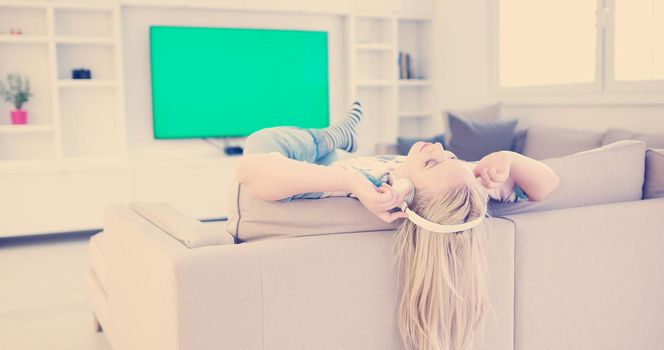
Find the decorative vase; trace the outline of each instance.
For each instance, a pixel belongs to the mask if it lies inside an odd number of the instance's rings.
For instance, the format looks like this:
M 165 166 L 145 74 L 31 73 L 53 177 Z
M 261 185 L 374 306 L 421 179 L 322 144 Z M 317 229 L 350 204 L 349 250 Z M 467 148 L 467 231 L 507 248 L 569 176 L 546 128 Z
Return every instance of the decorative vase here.
M 11 123 L 14 125 L 19 125 L 26 124 L 27 122 L 27 111 L 18 109 L 20 110 L 12 110 L 11 113 Z

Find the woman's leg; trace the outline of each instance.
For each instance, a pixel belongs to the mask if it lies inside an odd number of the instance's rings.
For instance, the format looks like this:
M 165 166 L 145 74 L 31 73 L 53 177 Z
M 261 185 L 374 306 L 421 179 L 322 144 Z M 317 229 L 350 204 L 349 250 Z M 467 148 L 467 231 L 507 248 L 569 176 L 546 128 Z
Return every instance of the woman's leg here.
M 243 154 L 277 152 L 291 159 L 312 163 L 316 163 L 318 159 L 323 157 L 334 150 L 325 141 L 319 130 L 310 130 L 301 128 L 286 126 L 262 129 L 253 133 L 245 140 Z
M 355 152 L 357 145 L 355 127 L 362 117 L 361 105 L 355 101 L 353 106 L 344 119 L 327 128 L 321 129 L 307 129 L 289 126 L 268 128 L 257 131 L 248 136 L 244 144 L 244 154 L 277 152 L 291 159 L 312 163 L 326 165 L 336 158 L 334 151 L 338 148 L 351 152 Z M 310 192 L 292 196 L 281 200 L 284 203 L 296 198 L 303 198 L 314 199 L 321 198 L 324 192 Z
M 313 163 L 320 163 L 322 159 L 327 163 L 333 159 L 334 154 L 330 154 L 338 148 L 351 152 L 356 151 L 356 135 L 355 128 L 361 119 L 362 113 L 360 104 L 356 101 L 344 119 L 327 128 L 319 129 L 306 129 L 294 127 L 276 127 L 259 130 L 249 136 L 244 143 L 244 154 L 278 152 L 291 159 Z

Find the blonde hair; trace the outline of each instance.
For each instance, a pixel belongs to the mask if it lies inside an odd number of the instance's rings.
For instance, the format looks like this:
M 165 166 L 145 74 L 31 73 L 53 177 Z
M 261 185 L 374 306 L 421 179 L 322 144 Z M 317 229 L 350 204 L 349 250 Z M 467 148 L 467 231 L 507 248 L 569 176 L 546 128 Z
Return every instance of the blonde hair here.
M 487 231 L 484 223 L 471 229 L 453 233 L 437 233 L 426 230 L 405 219 L 397 231 L 393 247 L 396 257 L 398 280 L 402 289 L 398 306 L 398 321 L 400 334 L 407 350 L 472 350 L 476 335 L 483 332 L 483 318 L 491 307 L 488 300 L 487 284 L 488 270 L 486 258 L 487 244 Z M 486 211 L 486 193 L 476 181 L 452 188 L 443 194 L 418 194 L 409 208 L 428 220 L 443 224 L 460 224 L 477 218 Z

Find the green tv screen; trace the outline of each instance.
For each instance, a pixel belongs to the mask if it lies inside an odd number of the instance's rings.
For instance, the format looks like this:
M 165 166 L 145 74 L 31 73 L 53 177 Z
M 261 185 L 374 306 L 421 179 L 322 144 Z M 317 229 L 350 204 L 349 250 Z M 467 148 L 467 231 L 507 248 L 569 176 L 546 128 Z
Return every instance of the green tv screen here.
M 267 127 L 285 125 L 315 128 L 329 126 L 328 46 L 327 32 L 309 31 L 193 27 L 150 26 L 150 37 L 154 137 L 160 139 L 246 136 L 255 131 Z

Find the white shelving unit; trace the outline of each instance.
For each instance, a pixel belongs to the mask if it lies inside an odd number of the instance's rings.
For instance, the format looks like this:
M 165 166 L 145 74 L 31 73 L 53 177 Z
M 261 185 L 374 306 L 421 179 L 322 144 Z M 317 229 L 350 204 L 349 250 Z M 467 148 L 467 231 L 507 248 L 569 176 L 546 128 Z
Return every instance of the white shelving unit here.
M 0 160 L 4 164 L 29 160 L 46 161 L 56 159 L 65 160 L 85 157 L 110 158 L 126 155 L 123 79 L 122 71 L 119 5 L 103 5 L 36 2 L 0 2 L 0 78 L 4 79 L 8 73 L 18 73 L 30 79 L 33 96 L 24 107 L 28 112 L 28 125 L 9 125 L 9 111 L 14 107 L 4 102 L 0 107 Z M 75 80 L 71 78 L 72 68 L 86 67 L 92 71 L 92 80 Z M 21 28 L 22 35 L 9 35 L 10 28 Z
M 158 2 L 141 0 L 0 0 L 0 77 L 4 79 L 7 73 L 16 72 L 30 79 L 33 96 L 24 108 L 28 111 L 28 125 L 9 125 L 11 105 L 0 102 L 0 237 L 28 235 L 100 228 L 107 206 L 134 201 L 165 201 L 182 211 L 197 218 L 217 218 L 226 214 L 227 183 L 237 158 L 208 155 L 172 157 L 163 160 L 138 157 L 135 137 L 128 143 L 125 109 L 125 91 L 123 53 L 123 30 L 132 35 L 130 7 L 153 7 L 157 13 L 167 9 L 185 12 L 195 8 L 216 11 L 256 12 L 259 17 L 271 12 L 297 17 L 333 16 L 347 24 L 344 31 L 348 90 L 348 99 L 357 98 L 363 102 L 367 118 L 360 126 L 360 154 L 372 154 L 377 143 L 393 143 L 397 136 L 421 131 L 432 114 L 430 108 L 432 83 L 429 76 L 431 63 L 429 48 L 431 0 L 374 0 L 331 3 L 323 0 L 311 1 L 298 0 L 290 4 L 259 2 L 248 4 L 235 1 L 183 0 Z M 398 81 L 397 55 L 400 50 L 409 50 L 416 62 L 416 74 L 423 79 Z M 71 69 L 80 67 L 89 68 L 93 75 L 91 80 L 72 80 Z M 10 28 L 21 28 L 23 35 L 9 35 Z M 422 17 L 403 15 L 407 11 L 418 11 Z M 145 128 L 152 124 L 134 122 L 130 125 Z M 149 119 L 149 112 L 140 116 Z
M 424 129 L 433 115 L 431 71 L 432 67 L 431 19 L 427 17 L 409 16 L 394 14 L 368 13 L 350 15 L 348 34 L 350 45 L 348 61 L 349 67 L 351 97 L 362 100 L 366 116 L 359 128 L 360 144 L 358 151 L 363 154 L 372 154 L 377 144 L 386 144 L 395 143 L 398 136 L 420 136 L 425 133 Z M 409 53 L 412 58 L 414 79 L 403 80 L 399 78 L 398 55 L 400 51 Z

